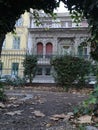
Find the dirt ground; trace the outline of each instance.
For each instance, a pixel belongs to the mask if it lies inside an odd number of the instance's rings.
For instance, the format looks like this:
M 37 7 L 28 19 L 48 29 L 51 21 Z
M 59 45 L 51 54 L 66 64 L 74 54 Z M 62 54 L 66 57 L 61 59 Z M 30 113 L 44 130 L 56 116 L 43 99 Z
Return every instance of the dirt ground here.
M 54 88 L 53 90 L 49 89 L 41 89 L 43 88 L 37 89 L 32 89 L 28 87 L 29 88 L 19 89 L 8 89 L 4 92 L 6 93 L 8 97 L 8 101 L 4 104 L 3 104 L 4 106 L 1 105 L 0 110 L 0 130 L 56 130 L 57 126 L 59 129 L 58 130 L 69 130 L 67 129 L 65 127 L 66 124 L 63 117 L 58 120 L 52 119 L 53 115 L 57 115 L 65 114 L 65 115 L 70 112 L 73 112 L 73 108 L 79 104 L 85 99 L 87 98 L 87 95 L 83 93 L 83 94 L 78 93 L 74 92 L 72 93 L 62 92 L 58 89 L 56 89 Z M 61 126 L 60 129 L 59 126 L 60 126 Z M 63 125 L 64 128 L 62 128 Z M 70 128 L 68 129 L 71 130 Z

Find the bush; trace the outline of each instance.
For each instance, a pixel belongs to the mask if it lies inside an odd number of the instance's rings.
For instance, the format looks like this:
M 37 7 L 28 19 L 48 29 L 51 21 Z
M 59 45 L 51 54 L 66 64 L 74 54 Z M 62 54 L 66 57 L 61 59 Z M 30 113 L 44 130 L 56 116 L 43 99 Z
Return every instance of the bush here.
M 26 80 L 23 78 L 21 78 L 17 76 L 17 78 L 13 80 L 9 79 L 7 79 L 5 83 L 6 85 L 10 85 L 16 87 L 22 87 L 26 84 Z
M 0 101 L 5 101 L 6 99 L 6 95 L 4 93 L 4 87 L 2 83 L 0 81 Z
M 88 75 L 89 75 L 91 68 L 91 63 L 88 61 L 83 60 L 85 59 L 80 59 L 80 58 L 67 55 L 62 55 L 64 56 L 59 56 L 52 59 L 51 64 L 53 65 L 55 73 L 54 71 L 54 77 L 57 83 L 66 88 L 66 90 L 69 86 L 70 88 L 76 81 L 80 86 L 84 85 L 85 81 L 85 77 Z

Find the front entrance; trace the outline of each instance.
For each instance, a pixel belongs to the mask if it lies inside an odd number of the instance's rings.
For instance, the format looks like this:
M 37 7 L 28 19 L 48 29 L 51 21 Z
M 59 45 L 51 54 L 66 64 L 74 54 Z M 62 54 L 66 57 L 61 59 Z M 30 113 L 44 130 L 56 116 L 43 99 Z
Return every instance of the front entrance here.
M 39 65 L 37 68 L 36 76 L 35 77 L 33 81 L 33 82 L 40 83 L 54 83 L 54 79 L 52 75 L 52 67 L 49 65 L 42 65 L 44 66 Z

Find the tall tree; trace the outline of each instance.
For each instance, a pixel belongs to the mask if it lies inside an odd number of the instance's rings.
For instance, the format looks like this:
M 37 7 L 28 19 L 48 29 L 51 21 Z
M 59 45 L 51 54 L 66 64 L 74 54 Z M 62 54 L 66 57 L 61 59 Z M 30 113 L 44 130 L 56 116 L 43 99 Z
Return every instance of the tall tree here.
M 78 13 L 81 15 L 79 16 L 82 16 L 84 18 L 86 18 L 89 25 L 90 30 L 91 34 L 90 43 L 91 41 L 91 55 L 93 59 L 98 61 L 98 0 L 63 0 L 63 2 L 67 5 L 68 9 L 71 13 L 75 13 L 77 18 L 78 16 L 77 12 Z
M 5 37 L 5 35 L 9 32 L 13 31 L 16 20 L 20 17 L 21 13 L 22 14 L 26 11 L 30 11 L 30 8 L 36 9 L 38 10 L 43 9 L 46 13 L 50 13 L 54 11 L 52 10 L 57 7 L 57 3 L 59 3 L 55 0 L 23 0 L 25 1 L 19 0 L 0 0 L 0 55 L 1 53 L 3 41 Z

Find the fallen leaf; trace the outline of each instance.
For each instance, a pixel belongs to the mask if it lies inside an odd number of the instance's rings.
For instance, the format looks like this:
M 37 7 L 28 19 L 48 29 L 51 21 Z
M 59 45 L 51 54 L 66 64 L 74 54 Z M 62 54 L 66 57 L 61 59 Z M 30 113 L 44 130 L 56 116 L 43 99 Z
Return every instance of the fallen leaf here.
M 50 119 L 54 121 L 57 121 L 61 118 L 54 117 L 50 117 Z
M 47 122 L 46 127 L 50 127 L 54 124 L 51 123 L 48 123 Z
M 52 115 L 53 116 L 49 118 L 52 120 L 57 121 L 60 119 L 69 120 L 72 115 L 73 117 L 73 113 L 71 112 L 66 115 L 64 114 L 58 114 Z
M 43 99 L 40 99 L 37 101 L 41 104 L 42 104 L 47 100 Z
M 67 116 L 64 114 L 54 114 L 56 115 L 51 115 L 53 116 L 49 118 L 52 120 L 57 121 L 61 119 L 63 119 Z
M 12 100 L 16 100 L 18 98 L 12 97 L 8 99 Z
M 34 98 L 35 100 L 39 100 L 40 98 L 40 96 L 35 96 Z
M 72 116 L 74 115 L 73 112 L 68 112 L 67 115 Z
M 35 102 L 30 103 L 33 105 L 34 105 L 37 103 Z
M 44 117 L 46 115 L 41 112 L 36 110 L 33 112 L 31 112 L 35 114 L 35 116 L 40 117 Z
M 98 123 L 98 117 L 94 116 L 92 116 L 92 120 L 97 123 Z
M 21 114 L 22 111 L 18 110 L 18 111 L 9 112 L 5 113 L 5 114 L 13 116 L 16 114 L 18 115 L 22 115 Z
M 0 103 L 0 108 L 5 108 L 5 105 L 2 103 Z
M 51 117 L 58 118 L 62 119 L 66 117 L 66 115 L 64 114 L 56 114 Z
M 85 123 L 91 123 L 91 119 L 92 117 L 88 115 L 85 115 L 78 118 L 78 123 L 82 124 Z
M 10 106 L 17 107 L 20 105 L 12 104 L 8 104 L 7 107 L 12 107 Z

